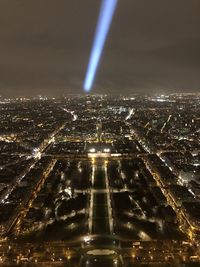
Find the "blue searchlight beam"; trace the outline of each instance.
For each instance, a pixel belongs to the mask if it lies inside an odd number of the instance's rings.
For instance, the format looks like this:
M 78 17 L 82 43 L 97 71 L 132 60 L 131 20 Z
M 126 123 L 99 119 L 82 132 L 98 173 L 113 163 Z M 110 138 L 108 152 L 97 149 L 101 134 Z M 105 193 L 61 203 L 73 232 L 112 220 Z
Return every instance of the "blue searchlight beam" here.
M 95 36 L 91 53 L 87 71 L 86 76 L 84 83 L 84 89 L 87 93 L 91 90 L 95 76 L 97 69 L 103 50 L 107 35 L 108 35 L 109 30 L 112 20 L 117 4 L 118 0 L 102 0 L 101 8 L 98 20 Z

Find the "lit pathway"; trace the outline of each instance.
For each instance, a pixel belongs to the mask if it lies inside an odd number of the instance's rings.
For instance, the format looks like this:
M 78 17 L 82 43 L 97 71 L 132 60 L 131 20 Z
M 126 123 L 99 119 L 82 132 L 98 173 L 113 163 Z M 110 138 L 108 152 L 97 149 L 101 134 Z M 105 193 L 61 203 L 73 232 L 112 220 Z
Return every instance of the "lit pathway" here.
M 103 160 L 104 161 L 98 160 L 96 161 L 98 162 L 93 161 L 92 166 L 92 174 L 91 178 L 92 182 L 91 195 L 90 201 L 89 216 L 89 234 L 103 234 L 108 235 L 113 233 L 113 222 L 111 202 L 107 171 L 107 161 Z

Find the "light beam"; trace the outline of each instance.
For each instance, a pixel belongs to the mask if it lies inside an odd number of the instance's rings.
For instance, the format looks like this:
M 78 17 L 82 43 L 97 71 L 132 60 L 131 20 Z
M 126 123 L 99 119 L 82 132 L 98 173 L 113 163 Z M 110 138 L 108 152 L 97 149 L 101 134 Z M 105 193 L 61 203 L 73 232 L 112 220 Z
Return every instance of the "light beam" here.
M 95 36 L 91 53 L 85 80 L 84 83 L 84 90 L 88 93 L 91 89 L 93 84 L 97 69 L 103 50 L 106 39 L 107 36 L 109 31 L 112 20 L 117 4 L 118 0 L 102 0 L 101 8 L 98 20 L 96 29 Z

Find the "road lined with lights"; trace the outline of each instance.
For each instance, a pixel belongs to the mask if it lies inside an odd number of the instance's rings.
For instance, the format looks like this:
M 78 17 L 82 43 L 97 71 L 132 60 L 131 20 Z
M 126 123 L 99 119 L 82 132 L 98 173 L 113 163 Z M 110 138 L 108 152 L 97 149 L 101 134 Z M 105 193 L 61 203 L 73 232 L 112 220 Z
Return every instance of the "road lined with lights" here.
M 107 161 L 98 159 L 97 160 L 93 160 L 92 165 L 92 173 L 91 177 L 92 185 L 90 192 L 89 218 L 89 234 L 91 235 L 98 234 L 102 231 L 101 226 L 105 231 L 104 235 L 105 234 L 112 234 L 113 232 L 113 225 L 112 210 L 109 185 L 107 171 Z M 100 213 L 101 215 L 98 214 Z
M 40 146 L 34 150 L 34 154 L 32 155 L 33 159 L 32 161 L 20 175 L 18 175 L 12 184 L 3 195 L 1 195 L 0 199 L 0 203 L 4 203 L 9 196 L 20 183 L 23 179 L 28 173 L 37 163 L 40 159 L 42 154 L 50 144 L 54 142 L 54 137 L 66 126 L 66 122 L 65 122 L 52 133 L 48 138 L 44 140 Z M 30 156 L 31 155 L 27 156 L 30 157 Z
M 43 172 L 40 179 L 37 183 L 32 192 L 27 202 L 26 200 L 25 203 L 22 203 L 22 208 L 19 210 L 17 210 L 13 217 L 11 219 L 8 225 L 7 226 L 7 233 L 9 233 L 12 229 L 12 232 L 19 233 L 20 231 L 20 225 L 23 220 L 31 207 L 34 200 L 37 196 L 38 191 L 39 192 L 43 185 L 45 181 L 48 177 L 50 173 L 53 169 L 55 165 L 57 160 L 53 159 L 49 164 L 45 170 Z
M 173 120 L 169 118 L 170 111 L 163 114 L 160 121 L 150 102 L 150 108 L 140 115 L 140 107 L 143 103 L 118 102 L 106 99 L 105 103 L 87 96 L 85 100 L 77 98 L 75 102 L 71 101 L 62 104 L 55 119 L 56 123 L 52 122 L 53 113 L 49 112 L 52 125 L 58 125 L 48 131 L 48 138 L 44 128 L 40 140 L 44 140 L 40 149 L 36 148 L 26 164 L 19 167 L 20 161 L 16 165 L 19 174 L 28 164 L 36 162 L 30 170 L 16 187 L 16 191 L 12 192 L 2 207 L 2 226 L 8 225 L 9 233 L 0 244 L 0 263 L 7 264 L 30 265 L 86 267 L 99 266 L 141 266 L 145 265 L 162 267 L 175 265 L 186 266 L 190 262 L 195 263 L 200 261 L 200 253 L 199 244 L 193 240 L 198 229 L 182 209 L 182 202 L 187 200 L 192 209 L 194 204 L 199 202 L 191 202 L 192 198 L 185 196 L 184 183 L 180 186 L 176 162 L 190 164 L 190 159 L 185 153 L 173 160 L 173 155 L 168 156 L 164 151 L 171 152 L 185 151 L 183 146 L 174 146 L 168 147 L 168 139 L 165 135 Z M 173 194 L 173 189 L 181 188 L 183 194 L 178 201 L 178 194 Z M 8 164 L 8 175 L 16 167 Z M 196 165 L 199 159 L 197 155 L 191 158 Z M 2 158 L 2 165 L 13 158 Z M 58 136 L 49 134 L 56 128 Z M 63 125 L 64 117 L 68 118 L 68 124 Z M 31 151 L 19 148 L 15 151 Z M 11 215 L 6 219 L 7 209 Z M 98 112 L 99 120 L 94 119 Z M 162 131 L 164 137 L 159 139 Z M 98 126 L 95 133 L 95 122 Z M 58 129 L 62 123 L 64 128 Z M 189 152 L 195 150 L 194 145 Z M 185 233 L 191 234 L 189 239 Z M 187 230 L 184 226 L 187 220 Z M 38 140 L 37 147 L 41 146 Z M 4 177 L 2 172 L 2 182 Z
M 0 203 L 5 203 L 8 198 L 15 189 L 21 182 L 26 175 L 34 168 L 41 158 L 43 152 L 55 141 L 55 137 L 59 132 L 65 128 L 67 122 L 65 122 L 61 125 L 51 133 L 49 137 L 45 139 L 39 147 L 34 149 L 32 157 L 33 157 L 33 159 L 23 172 L 15 178 L 14 182 L 12 184 L 1 197 L 0 199 Z M 44 172 L 34 189 L 29 198 L 27 204 L 22 205 L 24 203 L 21 203 L 22 208 L 23 207 L 22 211 L 20 208 L 16 210 L 12 217 L 10 218 L 9 222 L 6 227 L 5 232 L 5 233 L 9 233 L 14 227 L 16 232 L 19 230 L 19 226 L 23 216 L 24 218 L 25 216 L 28 211 L 28 209 L 36 196 L 37 196 L 37 193 L 41 187 L 50 172 L 54 166 L 57 160 L 53 159 L 52 161 Z M 68 112 L 73 116 L 71 120 L 76 120 L 77 116 L 72 112 L 72 114 L 70 111 L 66 110 L 66 112 Z

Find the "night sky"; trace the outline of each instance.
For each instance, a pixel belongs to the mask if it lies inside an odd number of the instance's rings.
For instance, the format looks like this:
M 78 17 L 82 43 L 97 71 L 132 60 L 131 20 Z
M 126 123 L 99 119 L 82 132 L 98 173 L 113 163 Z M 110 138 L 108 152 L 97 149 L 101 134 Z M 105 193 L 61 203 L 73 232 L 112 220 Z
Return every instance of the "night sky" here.
M 162 93 L 173 92 L 197 92 L 200 87 L 200 0 L 120 0 L 114 18 L 98 72 L 93 93 L 128 93 L 143 92 L 147 93 L 156 92 Z M 7 96 L 26 96 L 40 94 L 46 94 L 51 96 L 72 93 L 82 93 L 83 82 L 88 62 L 101 0 L 0 0 L 0 94 Z

